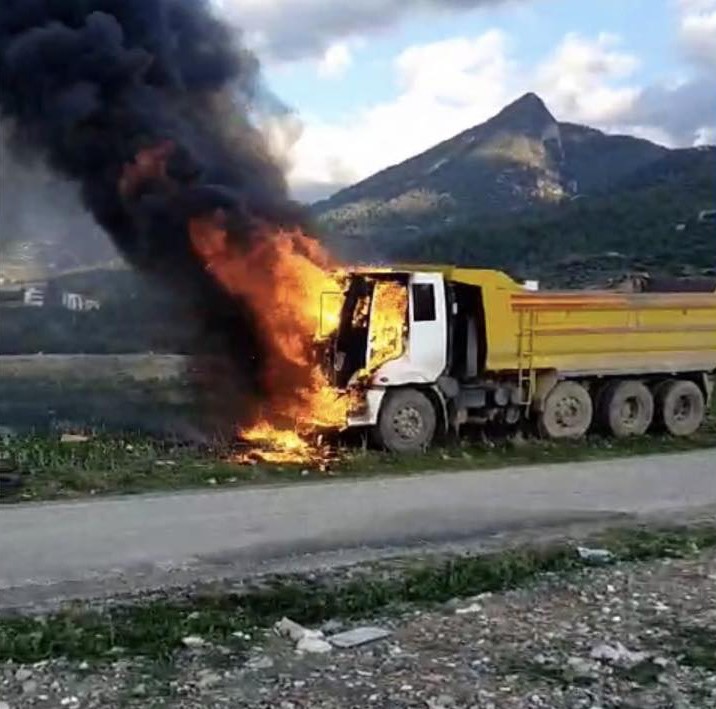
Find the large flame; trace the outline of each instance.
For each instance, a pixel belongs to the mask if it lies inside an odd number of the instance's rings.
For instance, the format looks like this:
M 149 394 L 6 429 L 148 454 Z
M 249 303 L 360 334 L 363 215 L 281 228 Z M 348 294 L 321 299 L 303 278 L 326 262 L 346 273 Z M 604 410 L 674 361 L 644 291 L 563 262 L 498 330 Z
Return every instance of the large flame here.
M 405 350 L 405 340 L 407 324 L 408 298 L 407 288 L 402 284 L 394 281 L 377 281 L 374 291 L 370 326 L 370 350 L 367 369 L 369 374 L 374 372 L 387 363 L 401 357 Z
M 257 447 L 240 458 L 245 461 L 262 460 L 275 463 L 316 461 L 324 458 L 325 450 L 320 442 L 321 429 L 339 429 L 345 426 L 355 395 L 342 393 L 333 386 L 314 356 L 316 346 L 330 338 L 338 329 L 344 302 L 345 274 L 338 269 L 318 242 L 297 229 L 283 229 L 256 221 L 240 243 L 231 238 L 225 213 L 218 211 L 211 215 L 193 219 L 189 225 L 191 246 L 207 270 L 225 291 L 252 311 L 266 347 L 266 359 L 263 363 L 263 389 L 267 394 L 260 411 L 239 433 L 242 440 Z M 408 296 L 406 287 L 398 282 L 380 279 L 375 282 L 372 296 L 360 302 L 354 313 L 354 320 L 370 327 L 369 348 L 365 370 L 358 374 L 358 379 L 367 380 L 378 368 L 404 354 L 407 323 Z M 133 163 L 126 165 L 118 187 L 123 198 L 131 199 L 149 182 L 172 183 L 166 166 L 176 147 L 169 141 L 140 152 Z
M 194 219 L 189 226 L 192 245 L 211 273 L 227 291 L 248 305 L 254 313 L 267 345 L 264 383 L 268 396 L 258 421 L 249 428 L 241 431 L 241 439 L 262 445 L 255 455 L 270 462 L 309 461 L 317 451 L 305 439 L 322 428 L 336 429 L 345 426 L 350 400 L 334 388 L 313 356 L 314 347 L 320 339 L 329 337 L 338 327 L 342 302 L 343 283 L 340 276 L 319 244 L 298 229 L 284 230 L 258 224 L 251 247 L 244 249 L 230 244 L 222 214 L 208 218 Z

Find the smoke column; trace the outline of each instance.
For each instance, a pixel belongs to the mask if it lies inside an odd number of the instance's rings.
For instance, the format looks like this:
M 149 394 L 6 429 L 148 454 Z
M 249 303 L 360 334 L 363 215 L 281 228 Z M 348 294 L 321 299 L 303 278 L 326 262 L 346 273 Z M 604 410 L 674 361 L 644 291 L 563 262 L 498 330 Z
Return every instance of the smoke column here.
M 192 249 L 188 233 L 190 220 L 211 216 L 221 210 L 235 248 L 249 248 L 262 232 L 253 226 L 259 223 L 291 228 L 304 222 L 300 208 L 289 200 L 284 178 L 252 121 L 252 113 L 262 98 L 257 59 L 237 43 L 236 33 L 213 15 L 206 0 L 2 0 L 0 7 L 0 116 L 12 123 L 17 148 L 41 156 L 54 171 L 78 183 L 84 204 L 127 260 L 137 268 L 161 278 L 185 295 L 201 314 L 206 334 L 219 338 L 248 385 L 260 395 L 263 337 L 249 308 L 243 308 L 212 279 Z

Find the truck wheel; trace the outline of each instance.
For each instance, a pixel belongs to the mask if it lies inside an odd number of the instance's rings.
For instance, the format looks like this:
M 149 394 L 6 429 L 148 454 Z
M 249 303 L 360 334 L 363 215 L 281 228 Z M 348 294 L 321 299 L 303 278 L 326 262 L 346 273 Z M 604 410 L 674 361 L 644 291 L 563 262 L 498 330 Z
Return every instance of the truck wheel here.
M 611 384 L 603 394 L 600 400 L 600 406 L 599 417 L 604 427 L 618 438 L 624 438 L 644 435 L 652 424 L 654 416 L 654 398 L 649 389 L 639 381 L 624 381 Z
M 656 405 L 659 425 L 673 436 L 682 437 L 687 437 L 696 433 L 704 422 L 706 411 L 705 397 L 700 388 L 693 382 L 683 380 L 664 383 L 657 391 L 657 400 Z
M 376 432 L 376 437 L 380 446 L 394 453 L 418 453 L 423 451 L 431 445 L 435 435 L 437 423 L 437 416 L 432 403 L 429 398 L 419 391 L 411 389 L 404 389 L 392 393 L 383 405 L 378 426 Z
M 594 410 L 592 400 L 588 391 L 581 385 L 575 382 L 564 381 L 557 385 L 547 397 L 539 419 L 539 427 L 541 435 L 555 440 L 576 439 L 583 437 L 591 426 Z

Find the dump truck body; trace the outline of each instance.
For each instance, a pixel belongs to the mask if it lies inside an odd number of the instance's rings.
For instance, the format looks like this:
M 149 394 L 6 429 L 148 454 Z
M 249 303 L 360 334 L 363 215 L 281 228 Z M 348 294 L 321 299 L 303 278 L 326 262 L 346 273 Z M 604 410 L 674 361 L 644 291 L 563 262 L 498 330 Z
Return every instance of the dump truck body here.
M 716 293 L 670 293 L 624 294 L 605 291 L 527 292 L 511 279 L 485 276 L 483 272 L 455 271 L 452 276 L 462 282 L 481 288 L 484 302 L 486 329 L 487 370 L 494 372 L 515 371 L 527 366 L 536 370 L 552 370 L 564 375 L 603 375 L 669 373 L 716 370 Z
M 563 427 L 570 437 L 595 420 L 610 418 L 612 429 L 617 428 L 614 410 L 623 404 L 626 419 L 628 406 L 642 407 L 636 433 L 663 415 L 665 393 L 656 389 L 668 382 L 687 381 L 699 388 L 706 405 L 716 364 L 716 293 L 621 293 L 606 291 L 534 292 L 497 271 L 430 266 L 355 272 L 352 286 L 367 298 L 390 283 L 407 291 L 405 319 L 393 324 L 396 332 L 387 334 L 384 319 L 380 320 L 382 332 L 374 332 L 374 310 L 366 309 L 365 339 L 357 338 L 359 355 L 349 357 L 346 336 L 338 337 L 339 360 L 354 362 L 341 370 L 338 385 L 363 389 L 363 404 L 351 416 L 349 426 L 381 427 L 387 400 L 400 389 L 420 392 L 416 409 L 423 409 L 426 397 L 436 412 L 435 428 L 459 428 L 462 424 L 501 421 L 513 424 L 523 419 L 545 417 L 556 405 L 557 415 L 566 421 L 580 401 L 584 412 L 578 428 Z M 376 368 L 370 370 L 371 346 L 387 337 L 402 340 L 402 346 Z M 349 296 L 341 327 L 354 320 Z M 554 403 L 554 390 L 567 391 L 561 408 Z M 669 400 L 680 397 L 678 388 Z

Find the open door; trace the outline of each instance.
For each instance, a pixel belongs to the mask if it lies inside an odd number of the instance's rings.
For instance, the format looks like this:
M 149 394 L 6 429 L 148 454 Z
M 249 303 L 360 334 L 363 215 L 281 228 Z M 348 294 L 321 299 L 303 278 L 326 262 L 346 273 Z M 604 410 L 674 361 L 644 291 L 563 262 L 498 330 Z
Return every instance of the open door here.
M 410 288 L 410 314 L 408 355 L 411 369 L 419 376 L 419 380 L 428 383 L 433 383 L 443 374 L 447 366 L 448 346 L 448 328 L 446 295 L 443 275 L 439 273 L 414 273 L 411 279 Z

